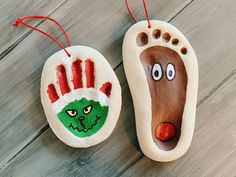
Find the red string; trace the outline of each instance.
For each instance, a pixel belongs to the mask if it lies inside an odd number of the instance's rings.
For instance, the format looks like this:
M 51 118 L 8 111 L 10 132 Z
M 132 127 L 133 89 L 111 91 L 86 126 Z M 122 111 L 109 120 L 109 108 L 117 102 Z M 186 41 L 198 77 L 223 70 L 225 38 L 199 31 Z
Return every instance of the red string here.
M 126 6 L 131 17 L 135 24 L 137 21 L 133 14 L 132 13 L 132 12 L 128 4 L 128 0 L 125 0 Z
M 148 28 L 151 28 L 150 19 L 148 14 L 148 10 L 146 4 L 146 0 L 143 0 L 143 3 L 145 11 L 146 18 L 148 22 Z
M 62 26 L 55 20 L 49 17 L 41 16 L 27 16 L 20 18 L 16 19 L 15 24 L 12 25 L 16 28 L 19 24 L 21 24 L 27 27 L 37 31 L 45 35 L 51 39 L 55 42 L 65 51 L 69 58 L 71 56 L 67 50 L 65 48 L 57 39 L 45 32 L 39 29 L 37 29 L 37 28 L 27 24 L 23 22 L 26 19 L 34 18 L 39 19 L 46 19 L 51 21 L 58 25 L 65 35 L 68 45 L 69 46 L 71 46 L 71 43 L 67 33 L 66 32 Z
M 146 0 L 143 0 L 143 3 L 145 12 L 146 18 L 148 22 L 148 28 L 151 28 L 151 25 L 149 16 L 147 7 L 146 2 Z M 135 24 L 137 22 L 136 18 L 134 16 L 129 6 L 128 1 L 129 0 L 125 0 L 126 6 L 131 17 Z

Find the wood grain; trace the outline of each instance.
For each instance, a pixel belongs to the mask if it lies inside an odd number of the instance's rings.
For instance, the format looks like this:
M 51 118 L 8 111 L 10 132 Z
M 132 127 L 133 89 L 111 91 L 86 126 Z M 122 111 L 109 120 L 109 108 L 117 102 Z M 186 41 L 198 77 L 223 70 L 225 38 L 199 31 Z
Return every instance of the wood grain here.
M 233 76 L 220 87 L 203 103 L 198 107 L 197 114 L 196 129 L 191 147 L 185 156 L 178 160 L 168 163 L 161 163 L 155 162 L 145 157 L 142 158 L 123 174 L 123 176 L 164 176 L 173 177 L 177 176 L 186 177 L 190 176 L 195 177 L 203 176 L 206 177 L 235 177 L 236 175 L 235 163 L 236 157 L 236 121 L 235 117 L 236 111 L 234 108 L 236 107 L 236 72 L 234 72 Z
M 5 84 L 0 84 L 0 95 L 1 99 L 0 106 L 0 118 L 2 123 L 0 125 L 0 136 L 1 144 L 5 144 L 0 149 L 0 164 L 3 170 L 7 164 L 11 166 L 11 162 L 17 157 L 22 154 L 22 150 L 27 146 L 34 147 L 34 142 L 37 142 L 37 138 L 48 128 L 40 101 L 39 89 L 42 66 L 48 57 L 60 49 L 59 47 L 42 35 L 35 32 L 29 35 L 22 41 L 6 56 L 0 62 L 0 82 Z M 70 36 L 74 45 L 87 45 L 100 50 L 105 55 L 114 69 L 121 61 L 121 45 L 124 33 L 132 23 L 124 7 L 124 3 L 120 1 L 106 1 L 98 0 L 88 4 L 88 1 L 82 1 L 68 0 L 53 13 L 51 17 L 56 19 L 63 25 Z M 163 1 L 155 1 L 149 9 L 152 16 L 157 16 L 160 18 L 172 18 L 182 8 L 191 2 L 187 0 L 174 0 L 169 2 Z M 132 144 L 126 145 L 129 140 L 130 142 L 129 135 L 125 141 L 126 134 L 124 130 L 122 136 L 117 138 L 117 142 L 113 141 L 113 145 L 118 143 L 120 146 L 114 146 L 116 152 L 118 151 L 114 158 L 120 158 L 120 154 L 124 153 L 124 159 L 128 156 L 125 151 L 130 149 L 129 154 L 134 148 Z M 64 151 L 68 150 L 69 156 L 73 156 L 73 152 L 80 153 L 67 147 L 66 147 L 56 139 L 49 129 L 42 136 L 50 145 L 52 139 L 58 143 L 53 146 L 56 152 L 59 145 Z M 46 22 L 42 22 L 38 27 L 48 32 L 63 42 L 65 42 L 64 36 L 55 26 Z M 39 153 L 35 153 L 41 158 L 45 158 L 45 160 L 34 164 L 41 167 L 38 163 L 46 164 L 48 170 L 44 173 L 49 175 L 55 166 L 44 162 L 52 162 L 51 155 L 46 154 L 43 156 Z M 116 174 L 111 169 L 110 173 L 115 175 L 124 169 L 126 165 L 132 162 L 137 156 L 132 157 L 125 163 L 121 158 L 119 162 L 121 166 Z M 12 172 L 6 173 L 9 175 L 14 172 L 15 175 L 32 172 L 35 176 L 35 171 L 28 172 L 12 166 Z M 59 159 L 55 160 L 55 165 L 60 163 L 62 167 L 65 162 L 74 163 L 73 159 L 67 157 L 63 160 Z M 130 1 L 132 8 L 142 11 L 142 3 L 138 4 L 134 1 Z M 95 156 L 101 155 L 100 162 L 104 159 L 109 158 L 105 153 L 108 149 L 102 148 L 101 153 Z M 44 151 L 44 143 L 40 146 L 35 143 L 37 151 L 40 152 L 40 147 Z M 81 151 L 95 153 L 93 149 Z M 133 154 L 140 155 L 140 151 L 133 151 Z M 131 108 L 123 111 L 132 113 Z M 130 98 L 127 107 L 132 106 Z M 108 163 L 111 164 L 115 159 L 111 159 Z M 120 124 L 122 130 L 127 129 Z M 130 136 L 135 137 L 134 132 Z M 89 162 L 85 168 L 89 168 Z M 132 126 L 131 130 L 134 130 L 133 123 Z M 118 161 L 115 167 L 118 168 Z M 76 164 L 73 169 L 76 171 Z M 130 118 L 135 117 L 130 114 Z M 126 83 L 123 78 L 124 85 Z M 39 139 L 39 143 L 43 140 Z M 122 140 L 123 144 L 119 144 Z M 106 13 L 103 12 L 106 8 Z M 39 167 L 39 172 L 42 171 Z M 173 14 L 168 16 L 167 14 Z
M 230 73 L 236 68 L 235 66 L 236 62 L 235 58 L 236 54 L 236 35 L 234 35 L 236 28 L 236 21 L 235 23 L 236 11 L 231 7 L 236 7 L 236 0 L 213 0 L 209 1 L 201 0 L 197 0 L 192 3 L 181 13 L 174 19 L 170 22 L 183 32 L 187 37 L 191 43 L 196 53 L 198 59 L 200 72 L 199 79 L 199 100 L 204 99 L 207 93 L 208 93 L 226 77 Z
M 150 13 L 152 18 L 169 20 L 187 36 L 196 52 L 199 60 L 200 75 L 199 104 L 197 115 L 196 128 L 192 146 L 185 156 L 178 160 L 170 163 L 158 163 L 145 158 L 139 148 L 135 133 L 133 107 L 132 102 L 121 62 L 121 46 L 124 34 L 132 23 L 121 0 L 111 1 L 96 0 L 88 5 L 88 1 L 82 1 L 68 0 L 52 13 L 51 17 L 59 20 L 69 33 L 73 44 L 87 45 L 100 50 L 115 69 L 122 86 L 123 96 L 123 105 L 120 118 L 117 126 L 111 137 L 106 141 L 97 146 L 86 149 L 73 149 L 59 141 L 48 127 L 46 121 L 39 98 L 39 83 L 42 67 L 47 58 L 60 49 L 52 42 L 36 33 L 31 33 L 22 41 L 5 57 L 0 62 L 0 90 L 1 101 L 0 106 L 0 140 L 1 144 L 0 153 L 1 176 L 118 176 L 122 174 L 126 176 L 207 176 L 231 177 L 236 175 L 235 164 L 236 157 L 235 146 L 235 134 L 236 130 L 235 113 L 235 74 L 234 70 L 236 62 L 235 57 L 236 42 L 235 38 L 236 24 L 234 20 L 236 16 L 234 8 L 236 1 L 232 0 L 211 0 L 206 1 L 202 0 L 186 1 L 182 0 L 164 1 L 148 1 Z M 39 27 L 49 32 L 65 43 L 65 40 L 59 31 L 53 26 L 44 21 Z M 134 3 L 138 1 L 130 1 L 137 17 L 143 17 L 142 4 Z M 10 36 L 5 42 L 9 42 Z
M 47 16 L 51 14 L 53 12 L 61 5 L 66 1 L 64 0 L 36 0 L 38 1 L 30 0 L 11 0 L 3 1 L 5 0 L 0 0 L 0 25 L 0 33 L 1 31 L 0 40 L 0 59 L 6 55 L 8 53 L 19 43 L 29 34 L 31 30 L 30 29 L 20 28 L 16 30 L 12 27 L 13 24 L 16 19 L 23 16 L 30 15 L 42 15 Z M 43 21 L 41 20 L 33 21 L 31 24 L 36 25 Z
M 182 176 L 210 176 L 208 177 L 216 176 L 225 177 L 236 176 L 235 164 L 236 158 L 235 133 L 236 127 L 234 106 L 235 108 L 235 83 L 234 81 L 235 77 L 234 73 L 236 63 L 235 56 L 236 40 L 234 33 L 236 30 L 236 23 L 232 22 L 236 15 L 236 11 L 232 10 L 232 7 L 235 6 L 235 1 L 231 0 L 223 1 L 207 1 L 199 0 L 192 3 L 180 14 L 171 22 L 182 30 L 190 40 L 196 52 L 198 57 L 200 73 L 199 96 L 199 102 L 200 106 L 198 109 L 196 121 L 196 130 L 191 147 L 184 157 L 176 161 L 169 163 L 159 163 L 152 161 L 144 156 L 125 172 L 123 176 Z M 232 78 L 228 81 L 231 76 Z
M 131 102 L 131 97 L 125 77 L 122 65 L 117 68 L 116 73 L 122 86 L 123 102 L 121 114 L 117 125 L 111 136 L 104 142 L 94 147 L 83 149 L 75 149 L 65 145 L 54 135 L 50 128 L 46 130 L 43 134 L 34 141 L 17 156 L 14 159 L 4 170 L 0 175 L 6 176 L 10 174 L 13 176 L 76 176 L 101 176 L 102 174 L 106 176 L 116 176 L 132 162 L 141 156 L 136 137 L 134 125 L 134 117 L 133 106 Z M 29 164 L 31 169 L 29 171 Z

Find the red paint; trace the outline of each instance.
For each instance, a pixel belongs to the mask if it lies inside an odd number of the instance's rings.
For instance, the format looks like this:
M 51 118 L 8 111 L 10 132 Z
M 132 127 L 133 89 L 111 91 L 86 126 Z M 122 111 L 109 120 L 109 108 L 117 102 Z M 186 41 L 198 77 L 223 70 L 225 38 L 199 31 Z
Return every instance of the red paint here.
M 156 138 L 162 141 L 167 141 L 174 137 L 176 133 L 176 131 L 175 126 L 171 123 L 165 122 L 167 123 L 162 123 L 158 125 L 155 131 L 155 134 Z
M 59 98 L 58 94 L 57 93 L 54 85 L 52 84 L 48 85 L 48 87 L 47 92 L 49 97 L 51 101 L 51 103 L 52 103 L 56 102 Z
M 65 67 L 62 65 L 58 65 L 56 70 L 57 70 L 58 83 L 62 94 L 63 95 L 70 92 L 70 88 L 69 88 L 67 80 Z
M 107 95 L 107 97 L 109 97 L 111 93 L 112 85 L 110 82 L 106 82 L 105 85 L 104 83 L 100 89 L 100 91 Z
M 94 72 L 94 65 L 93 61 L 92 61 L 89 59 L 88 58 L 85 62 L 85 68 L 86 80 L 87 88 L 94 88 L 95 77 Z
M 71 70 L 72 68 L 72 75 L 73 79 L 72 80 L 74 87 L 74 89 L 82 88 L 83 87 L 82 74 L 82 65 L 81 67 L 82 62 L 81 60 L 77 60 L 73 62 L 72 65 Z

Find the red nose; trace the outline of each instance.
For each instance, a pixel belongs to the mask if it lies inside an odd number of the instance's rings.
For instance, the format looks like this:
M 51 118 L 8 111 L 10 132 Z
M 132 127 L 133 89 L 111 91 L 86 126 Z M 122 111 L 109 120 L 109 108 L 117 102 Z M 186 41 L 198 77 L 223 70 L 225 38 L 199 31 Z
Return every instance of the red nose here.
M 174 137 L 176 133 L 176 131 L 175 126 L 171 123 L 167 122 L 165 123 L 161 123 L 156 127 L 155 134 L 156 138 L 162 141 L 167 141 Z

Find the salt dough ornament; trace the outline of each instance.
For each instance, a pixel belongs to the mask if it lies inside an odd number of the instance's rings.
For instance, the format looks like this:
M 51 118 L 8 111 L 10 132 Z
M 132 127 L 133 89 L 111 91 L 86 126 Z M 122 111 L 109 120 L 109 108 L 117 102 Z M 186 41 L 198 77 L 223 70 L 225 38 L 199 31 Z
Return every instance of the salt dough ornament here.
M 97 51 L 89 47 L 83 46 L 73 46 L 65 49 L 72 55 L 69 59 L 63 50 L 60 51 L 51 56 L 46 62 L 42 71 L 41 84 L 41 99 L 48 122 L 56 136 L 67 144 L 74 147 L 87 147 L 95 145 L 105 140 L 112 132 L 115 126 L 119 116 L 121 105 L 121 89 L 117 78 L 111 67 L 103 56 Z
M 69 146 L 83 148 L 95 145 L 107 139 L 114 129 L 118 119 L 121 107 L 121 90 L 119 82 L 113 70 L 105 58 L 96 50 L 86 46 L 71 46 L 57 52 L 48 58 L 43 68 L 41 79 L 41 101 L 49 124 L 53 131 L 59 139 Z M 47 17 L 46 19 L 52 20 Z
M 125 71 L 131 92 L 134 104 L 136 124 L 137 134 L 140 146 L 144 154 L 150 158 L 157 161 L 171 161 L 176 159 L 183 155 L 190 146 L 194 130 L 198 84 L 198 64 L 196 56 L 192 47 L 184 35 L 171 24 L 157 20 L 149 20 L 147 14 L 147 21 L 141 21 L 135 24 L 126 32 L 123 43 L 123 58 Z

